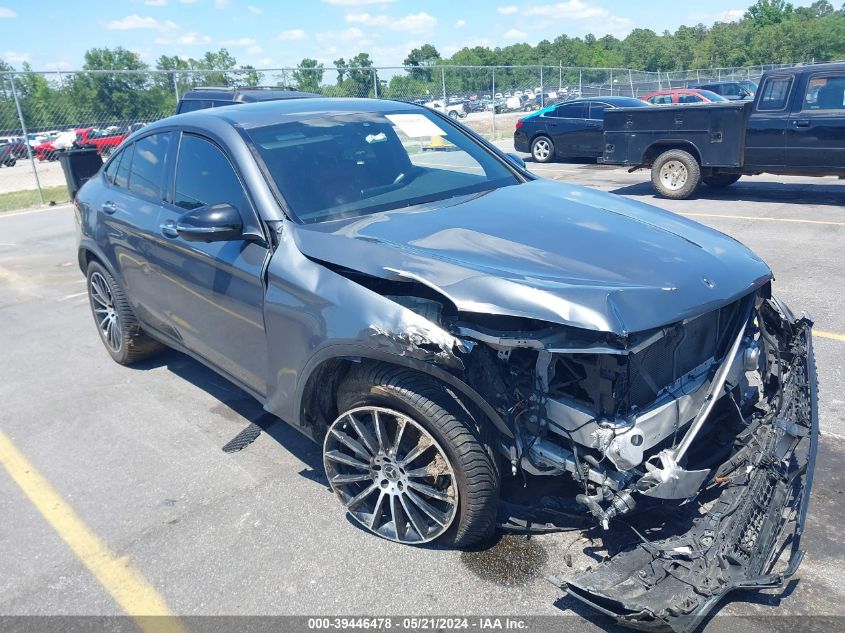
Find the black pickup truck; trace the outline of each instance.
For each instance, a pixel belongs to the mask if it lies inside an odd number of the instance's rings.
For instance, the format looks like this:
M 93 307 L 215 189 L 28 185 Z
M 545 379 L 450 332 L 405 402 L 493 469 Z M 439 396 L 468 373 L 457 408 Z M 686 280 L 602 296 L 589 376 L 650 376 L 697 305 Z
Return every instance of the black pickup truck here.
M 599 160 L 604 163 L 630 166 L 631 170 L 650 167 L 653 186 L 664 197 L 682 199 L 691 196 L 702 183 L 714 188 L 730 186 L 742 176 L 765 173 L 820 176 L 835 175 L 845 179 L 845 63 L 826 63 L 799 66 L 766 72 L 753 101 L 636 108 L 607 109 L 604 114 L 604 154 Z

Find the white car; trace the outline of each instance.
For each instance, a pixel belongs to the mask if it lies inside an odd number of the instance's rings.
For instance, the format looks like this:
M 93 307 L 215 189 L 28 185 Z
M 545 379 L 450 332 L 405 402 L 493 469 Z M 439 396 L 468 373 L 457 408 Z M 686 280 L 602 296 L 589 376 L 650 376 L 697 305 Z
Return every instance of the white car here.
M 524 95 L 523 91 L 519 90 L 518 90 L 514 92 L 513 96 L 516 97 L 520 97 Z
M 444 107 L 443 100 L 437 101 L 436 100 L 423 104 L 428 108 L 440 111 L 453 119 L 462 118 L 466 117 L 468 114 L 463 103 L 448 104 Z

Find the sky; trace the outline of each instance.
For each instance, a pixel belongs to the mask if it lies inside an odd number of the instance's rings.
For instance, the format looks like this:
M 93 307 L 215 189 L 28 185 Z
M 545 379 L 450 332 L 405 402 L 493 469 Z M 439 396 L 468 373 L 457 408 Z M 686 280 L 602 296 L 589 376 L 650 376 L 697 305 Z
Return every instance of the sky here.
M 123 46 L 135 52 L 152 67 L 160 54 L 199 57 L 206 51 L 226 47 L 239 63 L 262 68 L 294 67 L 304 57 L 314 58 L 328 66 L 339 57 L 349 58 L 360 52 L 368 52 L 377 66 L 400 66 L 410 49 L 431 42 L 446 57 L 466 46 L 504 46 L 525 41 L 531 44 L 563 34 L 574 36 L 613 34 L 621 39 L 635 27 L 674 31 L 678 26 L 740 19 L 751 0 L 709 0 L 705 3 L 674 0 L 353 0 L 115 0 L 95 2 L 88 0 L 0 0 L 0 57 L 16 68 L 28 61 L 34 70 L 69 70 L 82 68 L 84 51 L 90 48 Z M 797 1 L 793 5 L 811 4 L 811 0 Z

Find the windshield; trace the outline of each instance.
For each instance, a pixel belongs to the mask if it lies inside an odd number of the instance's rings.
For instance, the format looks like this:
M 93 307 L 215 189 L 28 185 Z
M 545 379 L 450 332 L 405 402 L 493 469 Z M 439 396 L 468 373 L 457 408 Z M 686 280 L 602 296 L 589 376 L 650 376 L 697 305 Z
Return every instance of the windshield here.
M 519 183 L 517 176 L 497 158 L 453 125 L 426 111 L 383 113 L 360 112 L 322 115 L 294 122 L 278 124 L 246 130 L 280 192 L 297 218 L 304 223 L 320 222 L 435 202 L 463 195 L 473 194 Z
M 743 80 L 739 83 L 753 96 L 755 95 L 758 88 L 757 84 L 749 80 Z
M 726 98 L 709 90 L 703 89 L 697 89 L 696 92 L 701 95 L 705 97 L 709 100 L 714 102 L 729 101 Z

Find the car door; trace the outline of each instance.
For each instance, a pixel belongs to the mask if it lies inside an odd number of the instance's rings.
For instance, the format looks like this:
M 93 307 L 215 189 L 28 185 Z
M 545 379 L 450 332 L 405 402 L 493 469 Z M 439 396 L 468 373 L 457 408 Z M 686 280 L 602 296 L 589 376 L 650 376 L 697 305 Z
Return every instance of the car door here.
M 584 156 L 593 157 L 599 157 L 603 152 L 603 123 L 604 111 L 612 106 L 602 102 L 590 102 L 588 116 L 584 133 Z
M 157 220 L 158 231 L 150 258 L 157 274 L 155 312 L 169 334 L 207 362 L 259 396 L 266 394 L 267 353 L 263 317 L 264 290 L 263 273 L 269 252 L 267 242 L 252 237 L 218 242 L 199 242 L 182 239 L 176 229 L 180 216 L 197 207 L 219 204 L 231 204 L 240 212 L 244 225 L 257 228 L 260 235 L 260 223 L 238 172 L 222 147 L 206 137 L 182 132 L 173 170 L 172 190 Z
M 788 166 L 801 170 L 845 170 L 845 72 L 814 73 L 808 79 L 799 105 L 795 107 L 789 118 L 786 133 L 786 158 Z
M 574 103 L 565 103 L 558 106 L 552 111 L 544 116 L 547 131 L 552 138 L 557 156 L 580 156 L 585 142 L 584 134 L 587 118 L 587 102 L 576 102 Z
M 134 192 L 130 189 L 131 168 L 135 160 L 136 146 L 143 141 L 142 151 L 148 154 L 150 145 L 155 145 L 157 160 L 166 160 L 169 131 L 148 136 L 121 149 L 108 163 L 103 174 L 105 184 L 98 208 L 98 226 L 102 227 L 102 235 L 97 238 L 106 251 L 105 256 L 111 262 L 126 292 L 135 315 L 144 323 L 154 325 L 149 308 L 149 281 L 152 269 L 149 259 L 149 247 L 157 232 L 157 222 L 162 197 L 160 187 L 154 194 L 151 190 L 149 195 L 139 195 L 137 186 Z M 162 172 L 160 186 L 164 184 Z
M 786 165 L 786 131 L 790 115 L 788 108 L 794 79 L 792 74 L 767 76 L 762 85 L 747 124 L 744 160 L 745 167 L 782 168 Z

